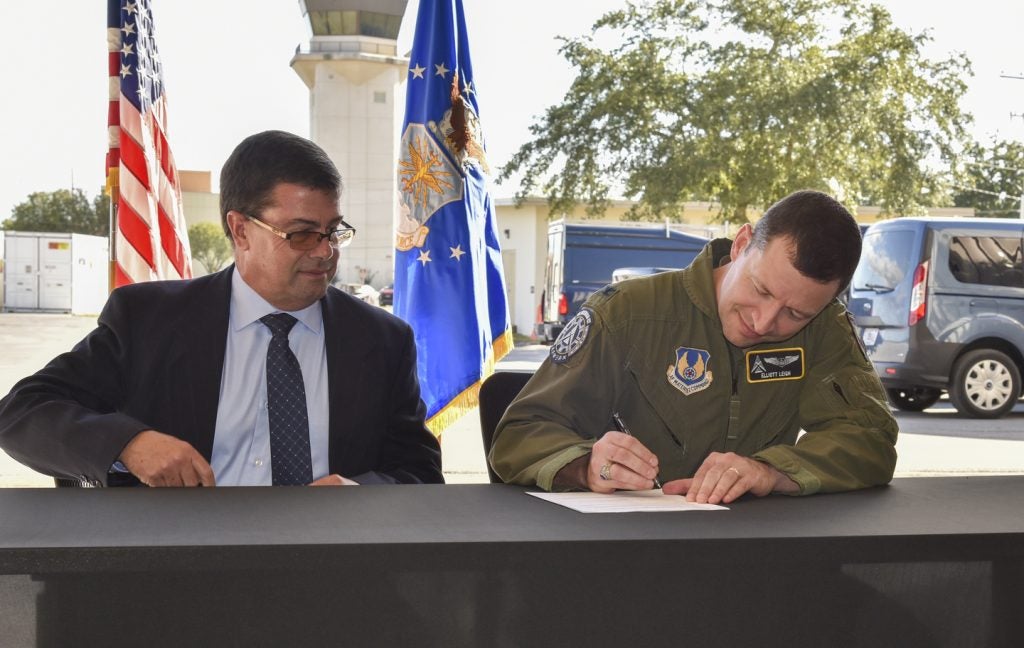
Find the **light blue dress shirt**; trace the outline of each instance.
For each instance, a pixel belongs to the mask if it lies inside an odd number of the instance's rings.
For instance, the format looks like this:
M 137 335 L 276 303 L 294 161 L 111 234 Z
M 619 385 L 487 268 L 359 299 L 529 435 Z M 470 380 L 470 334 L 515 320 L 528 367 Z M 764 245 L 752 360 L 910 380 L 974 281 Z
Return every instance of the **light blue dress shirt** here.
M 270 330 L 258 320 L 265 315 L 280 312 L 247 285 L 236 268 L 233 272 L 228 333 L 220 391 L 211 464 L 218 486 L 251 486 L 272 484 L 272 467 L 267 404 L 266 363 L 267 349 L 272 336 Z M 299 321 L 289 332 L 289 345 L 300 364 L 306 394 L 313 476 L 316 480 L 329 474 L 328 448 L 329 442 L 328 427 L 329 423 L 328 380 L 324 331 L 321 307 L 319 301 L 302 310 L 288 312 Z

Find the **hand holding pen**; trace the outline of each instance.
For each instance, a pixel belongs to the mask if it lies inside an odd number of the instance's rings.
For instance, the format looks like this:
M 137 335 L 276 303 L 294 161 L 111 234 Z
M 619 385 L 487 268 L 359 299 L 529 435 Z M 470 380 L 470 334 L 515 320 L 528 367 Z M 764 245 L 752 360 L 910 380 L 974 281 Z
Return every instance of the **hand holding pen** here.
M 629 436 L 633 436 L 621 418 L 618 412 L 614 412 L 612 416 L 617 429 L 621 432 Z M 653 478 L 653 482 L 656 488 L 661 489 L 662 485 L 656 474 Z
M 595 444 L 590 455 L 589 468 L 587 472 L 587 487 L 594 492 L 611 492 L 615 490 L 638 490 L 649 488 L 652 481 L 657 488 L 661 488 L 661 483 L 657 480 L 658 458 L 637 439 L 631 435 L 617 412 L 612 416 L 619 433 L 609 433 L 602 436 Z

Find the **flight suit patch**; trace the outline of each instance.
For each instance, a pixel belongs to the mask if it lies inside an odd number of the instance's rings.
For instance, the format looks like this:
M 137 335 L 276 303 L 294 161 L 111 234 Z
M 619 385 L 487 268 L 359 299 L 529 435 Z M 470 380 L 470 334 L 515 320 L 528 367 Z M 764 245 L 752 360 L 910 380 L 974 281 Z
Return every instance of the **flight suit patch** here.
M 861 336 L 858 334 L 855 322 L 854 317 L 848 310 L 845 314 L 851 333 L 865 361 L 869 361 L 867 350 Z
M 593 322 L 593 317 L 590 311 L 584 308 L 567 324 L 550 348 L 549 355 L 552 362 L 559 364 L 564 363 L 582 347 L 587 337 Z
M 685 395 L 689 395 L 705 389 L 710 386 L 713 380 L 713 375 L 710 369 L 710 353 L 705 350 L 686 347 L 678 347 L 675 352 L 676 357 L 675 362 L 668 367 L 667 376 L 668 382 Z
M 747 382 L 751 384 L 765 382 L 802 379 L 805 373 L 804 352 L 802 347 L 746 351 Z

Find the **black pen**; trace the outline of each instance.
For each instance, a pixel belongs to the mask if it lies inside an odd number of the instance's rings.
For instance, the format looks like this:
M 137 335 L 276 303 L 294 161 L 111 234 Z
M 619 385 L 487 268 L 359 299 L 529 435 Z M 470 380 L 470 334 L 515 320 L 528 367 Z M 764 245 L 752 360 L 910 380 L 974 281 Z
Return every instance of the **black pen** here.
M 612 416 L 615 424 L 619 431 L 629 436 L 633 436 L 622 420 L 618 412 L 613 412 Z M 661 489 L 662 485 L 655 474 L 653 482 L 657 489 Z

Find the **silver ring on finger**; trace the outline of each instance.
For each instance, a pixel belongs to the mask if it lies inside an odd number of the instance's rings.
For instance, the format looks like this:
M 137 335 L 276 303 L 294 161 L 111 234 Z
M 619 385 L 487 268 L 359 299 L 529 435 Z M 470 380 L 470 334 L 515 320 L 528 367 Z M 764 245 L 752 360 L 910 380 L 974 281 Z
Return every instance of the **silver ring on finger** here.
M 611 480 L 611 472 L 612 464 L 609 462 L 605 462 L 601 467 L 599 471 L 599 477 L 603 480 Z
M 730 472 L 731 471 L 735 473 L 736 473 L 737 477 L 741 477 L 741 476 L 738 470 L 734 467 L 729 467 L 726 471 L 726 472 Z

